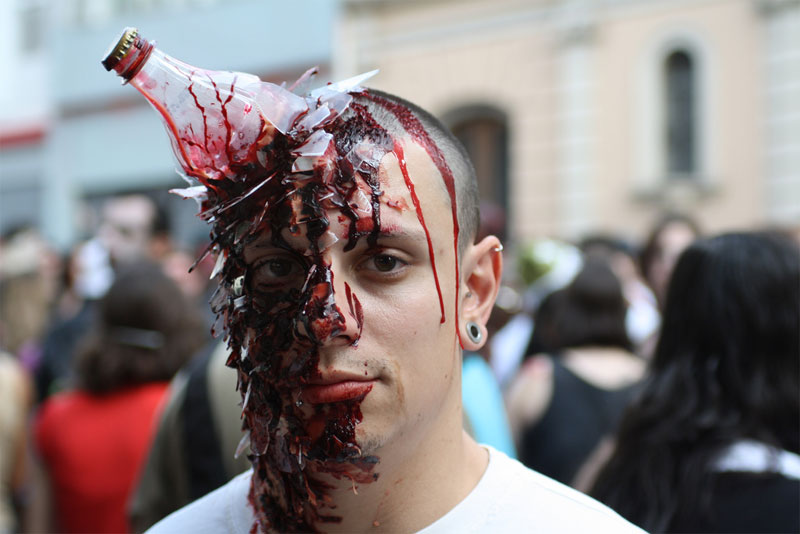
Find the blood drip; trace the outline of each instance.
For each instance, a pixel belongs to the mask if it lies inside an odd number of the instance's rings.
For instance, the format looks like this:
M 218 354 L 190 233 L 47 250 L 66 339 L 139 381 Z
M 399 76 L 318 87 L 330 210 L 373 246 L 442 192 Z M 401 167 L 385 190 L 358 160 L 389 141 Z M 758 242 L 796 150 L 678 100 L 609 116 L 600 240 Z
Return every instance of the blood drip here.
M 407 107 L 372 93 L 367 93 L 367 97 L 380 104 L 394 115 L 402 125 L 408 134 L 420 144 L 428 153 L 441 175 L 450 199 L 454 236 L 453 240 L 454 248 L 455 270 L 456 289 L 455 294 L 455 317 L 458 318 L 460 278 L 458 241 L 459 235 L 458 212 L 455 179 L 443 153 L 433 141 L 420 120 Z M 460 329 L 456 328 L 456 334 L 463 350 L 463 344 L 460 334 Z M 441 321 L 444 322 L 444 314 Z
M 430 233 L 426 224 L 419 200 L 416 194 L 414 185 L 409 175 L 404 158 L 404 153 L 400 144 L 395 141 L 394 151 L 398 159 L 400 169 L 404 178 L 405 183 L 410 195 L 419 221 L 425 233 L 436 288 L 439 300 L 441 313 L 441 318 L 440 323 L 445 323 L 445 313 L 442 293 L 435 264 L 435 255 L 433 245 L 430 237 Z

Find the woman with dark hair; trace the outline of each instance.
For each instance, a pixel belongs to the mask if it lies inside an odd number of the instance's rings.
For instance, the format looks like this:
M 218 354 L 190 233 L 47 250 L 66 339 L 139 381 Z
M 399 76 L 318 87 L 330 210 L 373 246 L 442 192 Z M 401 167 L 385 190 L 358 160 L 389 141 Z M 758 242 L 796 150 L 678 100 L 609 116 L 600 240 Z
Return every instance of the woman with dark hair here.
M 534 317 L 534 331 L 528 348 L 526 361 L 509 389 L 506 405 L 520 460 L 529 467 L 564 483 L 572 483 L 580 467 L 601 439 L 612 431 L 644 370 L 644 362 L 631 353 L 625 322 L 627 306 L 622 294 L 621 284 L 607 263 L 600 258 L 587 258 L 582 269 L 567 287 L 552 293 L 542 301 Z
M 639 258 L 640 269 L 644 278 L 654 293 L 661 307 L 663 307 L 671 274 L 676 262 L 682 251 L 696 239 L 701 233 L 698 224 L 691 218 L 686 215 L 676 213 L 667 213 L 658 220 L 653 227 L 642 248 Z
M 61 532 L 130 532 L 126 514 L 127 502 L 153 435 L 156 413 L 172 376 L 206 340 L 202 318 L 188 304 L 177 285 L 155 265 L 143 264 L 129 267 L 120 273 L 99 306 L 96 328 L 78 356 L 76 363 L 77 390 L 52 396 L 43 405 L 35 422 L 35 439 L 52 492 L 54 528 Z
M 597 478 L 591 493 L 632 521 L 653 532 L 794 532 L 800 530 L 800 332 L 800 249 L 795 242 L 776 234 L 740 233 L 696 241 L 681 256 L 674 271 L 667 296 L 661 335 L 640 397 L 632 404 L 621 422 L 614 453 Z

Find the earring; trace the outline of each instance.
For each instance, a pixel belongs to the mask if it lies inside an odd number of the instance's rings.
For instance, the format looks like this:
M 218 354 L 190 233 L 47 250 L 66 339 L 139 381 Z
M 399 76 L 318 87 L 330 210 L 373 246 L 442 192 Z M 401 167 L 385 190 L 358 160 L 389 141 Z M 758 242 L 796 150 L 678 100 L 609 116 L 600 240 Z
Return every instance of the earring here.
M 466 325 L 466 331 L 469 338 L 473 343 L 480 343 L 482 339 L 483 335 L 482 331 L 480 327 L 477 323 L 473 321 L 469 321 Z

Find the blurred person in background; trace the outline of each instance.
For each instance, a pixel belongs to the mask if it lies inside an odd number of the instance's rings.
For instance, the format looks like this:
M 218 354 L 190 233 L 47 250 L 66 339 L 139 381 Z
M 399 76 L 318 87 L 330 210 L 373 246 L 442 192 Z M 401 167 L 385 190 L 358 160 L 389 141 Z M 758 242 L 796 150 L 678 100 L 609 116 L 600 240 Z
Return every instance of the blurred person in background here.
M 98 238 L 109 252 L 112 264 L 116 267 L 125 263 L 145 259 L 160 262 L 172 252 L 169 220 L 166 211 L 152 198 L 144 194 L 128 194 L 112 197 L 105 202 L 102 209 L 102 220 L 98 233 Z
M 64 279 L 67 284 L 62 289 L 59 301 L 59 309 L 62 313 L 55 316 L 43 339 L 41 359 L 33 367 L 37 399 L 39 403 L 52 393 L 68 388 L 73 377 L 72 366 L 75 351 L 94 321 L 97 300 L 105 294 L 112 282 L 114 276 L 107 251 L 95 238 L 74 247 L 68 259 Z
M 527 243 L 520 247 L 517 254 L 517 268 L 520 279 L 525 288 L 522 297 L 521 311 L 515 315 L 489 340 L 492 369 L 502 390 L 506 390 L 511 381 L 516 375 L 524 356 L 534 328 L 533 315 L 542 301 L 548 294 L 569 284 L 581 268 L 583 263 L 582 254 L 578 248 L 568 243 L 553 239 L 538 239 Z
M 654 225 L 640 252 L 639 260 L 640 269 L 645 280 L 655 295 L 659 310 L 663 308 L 670 278 L 676 262 L 682 251 L 701 235 L 699 227 L 693 219 L 686 215 L 675 213 L 666 213 Z M 657 329 L 653 334 L 639 343 L 639 354 L 648 359 L 652 358 L 658 338 Z
M 616 438 L 616 448 L 594 484 L 592 494 L 634 522 L 654 532 L 800 532 L 800 327 L 800 249 L 796 242 L 774 233 L 739 233 L 698 240 L 685 251 L 676 265 L 665 302 L 661 334 L 641 395 L 627 410 Z
M 214 323 L 215 318 L 209 303 L 217 285 L 211 276 L 214 266 L 214 258 L 210 255 L 203 255 L 207 244 L 203 243 L 194 248 L 192 252 L 179 248 L 175 248 L 165 256 L 161 263 L 166 274 L 175 280 L 189 300 L 202 311 L 207 325 L 210 329 Z
M 0 348 L 18 357 L 27 368 L 34 366 L 41 356 L 41 338 L 50 318 L 51 309 L 58 286 L 59 257 L 33 227 L 23 226 L 9 230 L 0 239 Z
M 27 475 L 27 434 L 26 425 L 31 403 L 31 388 L 28 376 L 14 356 L 0 350 L 0 534 L 7 534 L 20 531 L 26 497 Z
M 131 523 L 135 532 L 143 532 L 169 514 L 228 482 L 251 466 L 247 453 L 234 455 L 244 435 L 241 426 L 241 396 L 237 390 L 236 372 L 224 364 L 230 356 L 224 341 L 210 344 L 182 368 L 170 384 L 167 401 L 161 414 L 157 429 L 129 506 Z
M 35 444 L 42 462 L 52 502 L 52 529 L 62 532 L 130 532 L 126 511 L 126 505 L 143 462 L 155 428 L 157 409 L 163 400 L 170 380 L 175 373 L 206 340 L 202 321 L 175 283 L 156 265 L 136 263 L 121 269 L 108 292 L 98 305 L 96 326 L 75 361 L 78 389 L 53 395 L 42 406 L 34 423 Z
M 78 297 L 78 313 L 56 321 L 48 331 L 44 344 L 42 359 L 36 371 L 37 396 L 40 401 L 55 392 L 71 387 L 73 363 L 77 346 L 92 324 L 97 299 L 101 298 L 113 280 L 115 270 L 132 263 L 143 261 L 163 262 L 173 252 L 167 214 L 152 198 L 143 194 L 128 194 L 112 197 L 106 200 L 102 208 L 102 219 L 96 236 L 78 246 L 74 256 L 75 293 Z
M 682 251 L 692 243 L 701 233 L 699 226 L 693 219 L 686 215 L 674 213 L 669 213 L 662 216 L 653 227 L 642 248 L 639 260 L 642 274 L 658 300 L 659 306 L 663 307 L 668 285 L 672 271 Z
M 581 270 L 569 285 L 548 295 L 539 307 L 534 317 L 534 330 L 526 352 L 528 357 L 507 392 L 507 406 L 520 460 L 529 467 L 569 485 L 581 466 L 604 436 L 613 432 L 620 417 L 644 371 L 645 362 L 632 353 L 625 322 L 627 309 L 620 282 L 608 264 L 600 258 L 587 258 Z
M 596 257 L 607 261 L 622 285 L 623 295 L 627 303 L 626 324 L 626 330 L 636 353 L 640 354 L 647 341 L 657 332 L 660 321 L 658 304 L 654 294 L 644 280 L 640 273 L 634 249 L 624 240 L 611 235 L 601 234 L 594 234 L 581 240 L 580 249 L 586 257 Z

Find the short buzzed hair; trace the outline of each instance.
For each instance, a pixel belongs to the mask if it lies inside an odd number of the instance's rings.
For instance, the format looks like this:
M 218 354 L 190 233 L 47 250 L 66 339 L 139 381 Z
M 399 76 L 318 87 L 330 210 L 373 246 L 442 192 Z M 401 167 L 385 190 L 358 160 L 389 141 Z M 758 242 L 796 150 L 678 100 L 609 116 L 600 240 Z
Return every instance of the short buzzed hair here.
M 367 89 L 363 95 L 354 94 L 356 102 L 367 107 L 375 120 L 391 135 L 398 138 L 407 137 L 415 138 L 415 132 L 408 132 L 393 111 L 381 105 L 380 101 L 383 100 L 407 109 L 417 119 L 432 142 L 442 153 L 454 179 L 459 230 L 458 243 L 458 254 L 462 254 L 468 245 L 474 242 L 480 222 L 479 201 L 479 193 L 476 174 L 470 158 L 464 146 L 442 122 L 426 110 L 400 97 L 374 89 Z

